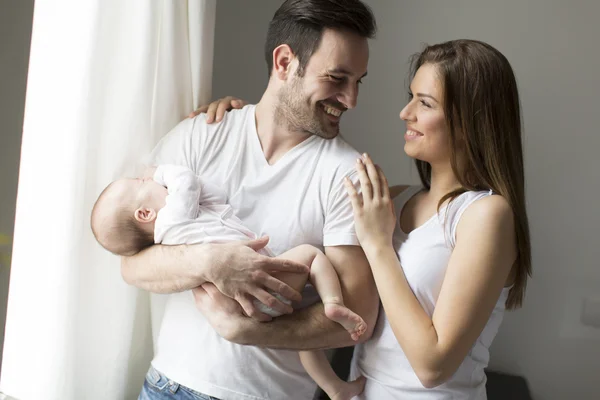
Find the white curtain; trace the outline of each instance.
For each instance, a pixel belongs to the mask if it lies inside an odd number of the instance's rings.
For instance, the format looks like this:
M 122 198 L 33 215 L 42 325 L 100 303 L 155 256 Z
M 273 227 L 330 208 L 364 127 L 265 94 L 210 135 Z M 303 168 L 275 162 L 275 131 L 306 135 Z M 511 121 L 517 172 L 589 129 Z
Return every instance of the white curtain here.
M 89 227 L 89 217 L 92 204 L 104 186 L 122 174 L 132 173 L 137 161 L 154 146 L 158 139 L 197 106 L 210 99 L 216 0 L 36 0 L 35 5 L 19 182 L 7 321 L 0 391 L 20 400 L 90 400 L 136 399 L 152 355 L 152 339 L 149 295 L 124 284 L 121 277 L 118 258 L 104 251 L 95 243 Z

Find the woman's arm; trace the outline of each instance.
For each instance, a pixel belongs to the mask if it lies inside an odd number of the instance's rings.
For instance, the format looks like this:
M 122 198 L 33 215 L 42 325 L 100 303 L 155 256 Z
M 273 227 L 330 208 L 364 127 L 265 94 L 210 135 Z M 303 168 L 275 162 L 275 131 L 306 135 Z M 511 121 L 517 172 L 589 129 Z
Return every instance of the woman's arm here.
M 365 198 L 363 185 L 363 202 L 353 201 L 358 234 L 370 264 L 383 306 L 393 331 L 415 372 L 424 386 L 430 388 L 440 385 L 451 377 L 463 361 L 487 322 L 506 282 L 516 257 L 516 246 L 512 211 L 507 202 L 500 196 L 491 196 L 473 203 L 464 213 L 458 225 L 456 245 L 452 254 L 432 319 L 424 310 L 412 292 L 405 277 L 390 237 L 373 232 L 373 227 L 378 227 L 377 231 L 385 230 L 389 235 L 390 220 L 396 221 L 393 211 L 385 210 L 386 190 L 380 198 L 375 195 Z M 385 178 L 368 159 L 357 167 L 362 182 L 368 182 L 376 193 L 381 184 L 387 187 Z

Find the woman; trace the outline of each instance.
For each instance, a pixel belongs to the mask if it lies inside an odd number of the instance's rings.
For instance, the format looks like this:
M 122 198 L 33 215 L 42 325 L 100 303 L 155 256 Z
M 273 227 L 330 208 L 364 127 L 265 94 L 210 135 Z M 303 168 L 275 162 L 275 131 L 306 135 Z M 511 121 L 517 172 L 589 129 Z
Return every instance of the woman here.
M 371 340 L 356 347 L 351 379 L 364 375 L 367 379 L 362 399 L 485 399 L 485 369 L 489 360 L 489 347 L 498 330 L 505 308 L 513 309 L 521 306 L 528 277 L 531 273 L 530 242 L 524 195 L 524 180 L 519 103 L 516 81 L 510 64 L 500 52 L 485 43 L 469 40 L 457 40 L 427 47 L 413 58 L 409 102 L 399 115 L 406 124 L 404 152 L 415 160 L 421 180 L 419 187 L 405 187 L 392 199 L 386 178 L 366 154 L 357 161 L 361 194 L 347 181 L 346 188 L 352 201 L 358 237 L 370 263 L 383 308 Z M 235 99 L 227 98 L 213 104 L 209 110 L 209 119 L 222 112 Z

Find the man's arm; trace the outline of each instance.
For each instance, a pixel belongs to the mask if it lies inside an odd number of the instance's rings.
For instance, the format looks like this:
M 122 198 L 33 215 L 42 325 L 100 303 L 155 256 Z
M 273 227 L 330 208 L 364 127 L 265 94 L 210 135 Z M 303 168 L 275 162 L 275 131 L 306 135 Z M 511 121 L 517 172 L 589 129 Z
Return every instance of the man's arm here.
M 207 272 L 212 262 L 213 244 L 204 244 L 200 245 L 181 245 L 175 246 L 155 245 L 145 249 L 133 256 L 121 258 L 121 271 L 123 279 L 129 284 L 151 292 L 164 294 L 180 292 L 191 289 L 207 282 Z M 196 261 L 191 264 L 190 260 Z
M 345 329 L 325 316 L 322 303 L 318 303 L 289 315 L 281 316 L 268 323 L 262 323 L 245 317 L 240 314 L 232 315 L 231 311 L 234 306 L 214 289 L 207 292 L 195 291 L 197 305 L 218 333 L 228 340 L 240 344 L 294 350 L 307 350 L 344 347 L 356 344 Z M 363 318 L 368 326 L 367 331 L 361 337 L 361 342 L 370 338 L 378 315 L 379 301 L 373 278 L 365 254 L 359 246 L 335 246 L 325 248 L 325 252 L 339 276 L 345 305 Z
M 174 246 L 154 245 L 131 257 L 123 257 L 121 265 L 122 275 L 126 282 L 142 289 L 157 293 L 172 293 L 192 289 L 206 282 L 211 282 L 224 294 L 240 302 L 251 296 L 263 299 L 274 297 L 264 289 L 269 289 L 289 299 L 300 300 L 302 295 L 286 284 L 270 275 L 275 272 L 308 273 L 308 267 L 289 260 L 283 260 L 264 256 L 256 252 L 268 244 L 268 238 L 262 238 L 253 241 L 218 244 L 178 245 Z

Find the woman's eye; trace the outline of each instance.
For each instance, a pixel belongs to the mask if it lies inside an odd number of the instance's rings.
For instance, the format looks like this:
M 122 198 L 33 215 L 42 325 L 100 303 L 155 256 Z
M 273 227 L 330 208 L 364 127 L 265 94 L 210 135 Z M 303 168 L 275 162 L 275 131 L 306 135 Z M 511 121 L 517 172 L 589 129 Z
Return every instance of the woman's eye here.
M 421 99 L 421 104 L 422 104 L 426 107 L 431 108 L 431 107 L 426 101 L 422 100 Z

